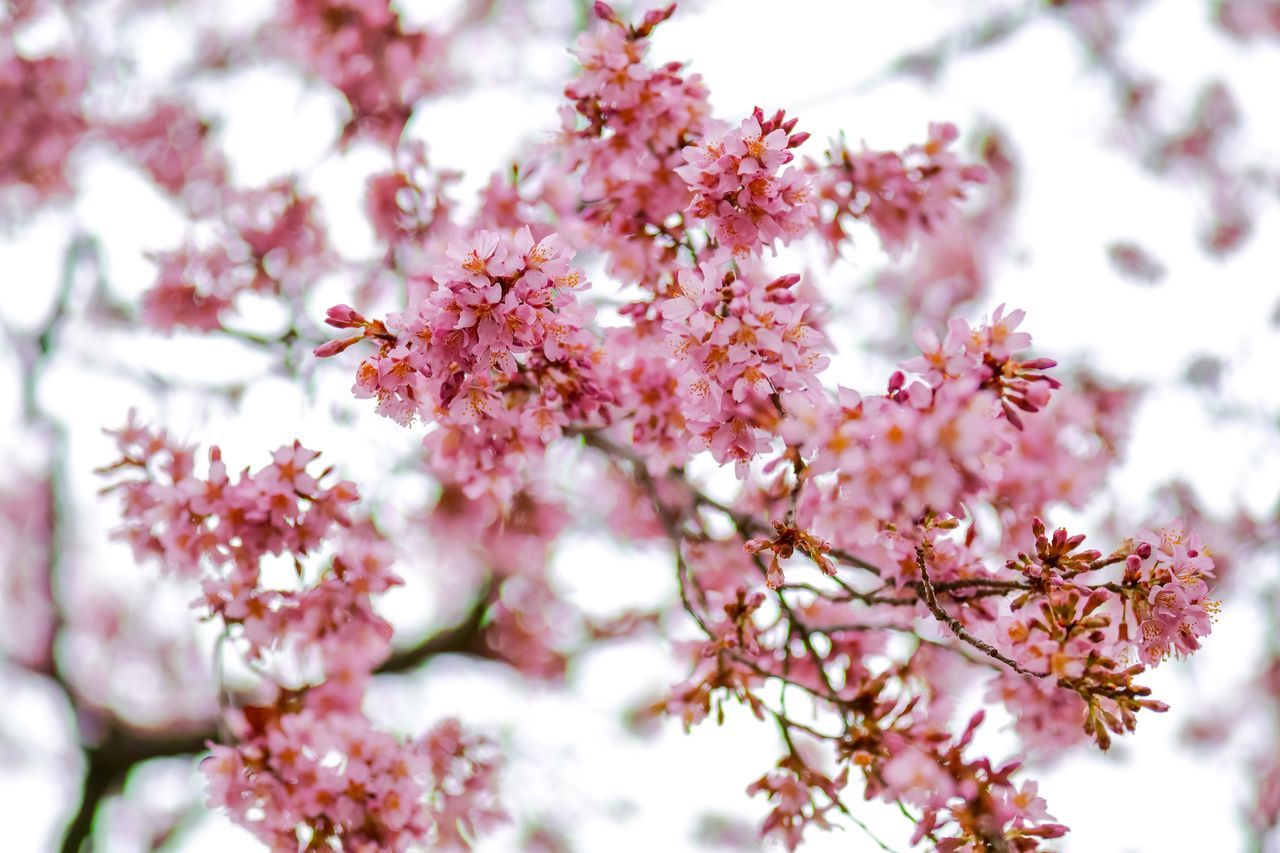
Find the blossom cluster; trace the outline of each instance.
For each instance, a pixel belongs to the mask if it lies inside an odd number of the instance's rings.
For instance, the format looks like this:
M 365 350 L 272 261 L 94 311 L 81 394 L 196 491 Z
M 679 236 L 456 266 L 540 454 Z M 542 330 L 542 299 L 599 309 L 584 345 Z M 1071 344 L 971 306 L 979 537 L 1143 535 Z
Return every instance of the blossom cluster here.
M 30 58 L 14 52 L 11 44 L 0 49 L 0 111 L 5 117 L 0 133 L 0 189 L 17 186 L 35 201 L 64 193 L 70 189 L 67 172 L 68 158 L 88 128 L 81 103 L 88 80 L 88 66 L 82 59 L 54 55 Z
M 1199 639 L 1211 632 L 1211 615 L 1217 612 L 1218 603 L 1210 599 L 1208 581 L 1214 577 L 1214 560 L 1195 533 L 1184 529 L 1181 519 L 1177 519 L 1158 532 L 1144 531 L 1137 536 L 1138 546 L 1126 562 L 1123 580 L 1136 629 L 1135 638 L 1140 659 L 1150 666 L 1155 666 L 1170 655 L 1188 655 L 1200 649 Z
M 168 571 L 199 579 L 204 593 L 195 604 L 221 622 L 228 637 L 242 646 L 248 659 L 270 667 L 268 704 L 245 704 L 229 712 L 236 743 L 213 746 L 204 768 L 210 783 L 210 800 L 276 850 L 294 850 L 301 844 L 337 843 L 352 849 L 406 849 L 415 843 L 452 848 L 501 817 L 491 792 L 496 764 L 488 746 L 449 722 L 411 743 L 376 728 L 360 709 L 368 679 L 390 652 L 391 626 L 373 610 L 373 597 L 400 583 L 390 568 L 390 551 L 371 524 L 353 519 L 349 511 L 358 498 L 352 483 L 322 484 L 330 471 L 308 471 L 318 454 L 296 444 L 278 449 L 267 467 L 231 478 L 217 448 L 211 449 L 207 475 L 195 474 L 194 451 L 132 420 L 114 434 L 121 457 L 103 473 L 132 474 L 109 487 L 121 493 L 125 516 L 119 535 L 131 543 L 139 559 L 155 559 Z M 294 588 L 275 586 L 264 573 L 268 557 L 288 557 L 297 571 Z M 334 546 L 333 557 L 316 575 L 307 565 L 323 543 Z
M 964 755 L 985 715 L 978 711 L 958 737 L 912 729 L 883 733 L 880 745 L 884 759 L 873 764 L 878 772 L 868 778 L 868 795 L 920 807 L 921 816 L 911 840 L 914 844 L 928 838 L 942 851 L 982 850 L 993 847 L 1021 851 L 1040 850 L 1044 841 L 1062 836 L 1068 830 L 1048 813 L 1045 800 L 1038 796 L 1038 786 L 1033 782 L 1015 783 L 1012 777 L 1022 764 L 1016 760 L 996 767 L 988 758 L 969 759 Z
M 426 30 L 404 30 L 398 12 L 384 0 L 289 0 L 281 5 L 280 36 L 288 50 L 297 53 L 301 64 L 341 92 L 352 111 L 343 132 L 344 141 L 363 136 L 394 148 L 418 101 L 445 88 L 449 79 L 443 38 Z
M 319 220 L 314 198 L 302 192 L 294 180 L 281 180 L 261 189 L 228 192 L 218 208 L 218 242 L 205 247 L 191 242 L 175 250 L 157 253 L 158 274 L 156 282 L 142 296 L 142 317 L 145 323 L 164 332 L 181 328 L 207 332 L 220 329 L 239 295 L 248 292 L 281 296 L 299 296 L 331 262 L 325 229 Z
M 767 119 L 759 108 L 737 128 L 716 136 L 707 136 L 699 145 L 686 147 L 682 153 L 688 163 L 676 170 L 695 194 L 690 213 L 709 224 L 719 245 L 736 258 L 756 253 L 779 240 L 785 244 L 809 230 L 814 213 L 809 177 L 795 167 L 779 170 L 794 159 L 794 150 L 808 138 L 808 133 L 793 133 L 797 119 L 787 120 L 781 109 Z
M 212 126 L 186 106 L 175 102 L 161 102 L 154 105 L 144 115 L 129 121 L 118 122 L 107 127 L 108 137 L 119 149 L 141 166 L 156 185 L 185 203 L 192 212 L 198 214 L 209 212 L 216 202 L 227 181 L 227 167 L 221 153 L 208 142 Z
M 333 705 L 331 697 L 316 690 L 301 694 L 285 693 L 272 705 L 243 707 L 234 715 L 235 746 L 214 745 L 201 767 L 209 783 L 210 805 L 226 809 L 234 821 L 249 828 L 275 852 L 335 845 L 348 850 L 468 849 L 475 835 L 504 819 L 490 791 L 496 767 L 491 748 L 482 740 L 465 735 L 456 721 L 448 719 L 419 737 L 407 741 L 375 728 L 357 708 Z
M 677 170 L 685 164 L 682 151 L 702 138 L 711 122 L 707 91 L 697 75 L 683 77 L 681 64 L 673 62 L 654 68 L 644 63 L 653 29 L 674 13 L 674 5 L 649 12 L 639 26 L 627 26 L 605 2 L 594 6 L 600 25 L 580 35 L 573 52 L 583 68 L 564 90 L 573 107 L 561 110 L 564 155 L 571 173 L 581 176 L 585 223 L 592 227 L 590 242 L 611 256 L 610 272 L 625 280 L 652 280 L 680 240 L 672 224 L 691 202 L 692 194 Z
M 379 350 L 359 365 L 355 388 L 357 396 L 376 399 L 378 411 L 404 425 L 418 418 L 439 424 L 427 439 L 433 453 L 433 466 L 474 496 L 491 489 L 510 498 L 523 457 L 535 453 L 571 426 L 590 425 L 604 417 L 611 398 L 602 379 L 598 339 L 590 327 L 592 312 L 576 295 L 588 286 L 581 271 L 570 266 L 573 254 L 554 233 L 536 241 L 527 227 L 512 235 L 480 231 L 470 241 L 456 240 L 410 307 L 381 321 L 370 321 L 343 305 L 330 310 L 329 324 L 361 333 L 321 346 L 316 354 L 327 357 L 368 338 Z
M 131 545 L 138 560 L 157 560 L 167 571 L 202 582 L 202 606 L 228 626 L 236 625 L 254 658 L 283 646 L 294 646 L 299 652 L 319 654 L 326 673 L 371 668 L 388 652 L 389 626 L 372 611 L 369 597 L 398 583 L 373 529 L 354 524 L 349 511 L 359 497 L 352 482 L 340 481 L 327 486 L 307 468 L 319 455 L 296 444 L 272 453 L 272 464 L 256 472 L 231 477 L 217 447 L 210 449 L 207 476 L 196 476 L 193 450 L 175 443 L 162 431 L 156 431 L 132 421 L 114 434 L 121 457 L 107 472 L 136 472 L 137 477 L 118 481 L 111 487 L 121 493 L 125 519 L 117 534 Z M 314 583 L 296 591 L 271 588 L 263 579 L 263 557 L 287 554 L 300 561 L 339 535 L 344 545 L 333 558 L 331 567 Z
M 696 270 L 680 270 L 677 281 L 680 291 L 660 303 L 668 344 L 675 356 L 676 385 L 686 428 L 709 448 L 717 462 L 747 463 L 767 446 L 781 415 L 778 400 L 782 394 L 815 395 L 822 392 L 816 375 L 827 365 L 822 334 L 815 328 L 812 307 L 794 291 L 800 276 L 790 275 L 766 281 L 762 269 L 743 263 L 740 274 L 705 263 Z
M 972 185 L 984 182 L 988 173 L 980 166 L 964 163 L 948 148 L 958 137 L 958 130 L 950 123 L 933 123 L 925 144 L 909 146 L 904 152 L 867 150 L 852 152 L 842 142 L 828 153 L 825 165 L 811 164 L 817 196 L 823 205 L 821 233 L 834 252 L 848 237 L 847 227 L 851 220 L 864 219 L 874 227 L 886 249 L 897 255 L 922 235 L 930 233 L 955 214 L 957 201 L 965 198 Z
M 990 322 L 974 330 L 963 318 L 952 318 L 946 337 L 941 342 L 927 327 L 917 331 L 915 339 L 923 354 L 902 364 L 903 368 L 921 374 L 930 385 L 953 381 L 976 382 L 978 388 L 994 392 L 1004 417 L 1019 430 L 1024 426 L 1019 411 L 1035 413 L 1046 404 L 1052 391 L 1061 387 L 1061 383 L 1042 372 L 1057 365 L 1052 359 L 1041 358 L 1020 360 L 1013 355 L 1030 347 L 1031 338 L 1028 333 L 1015 331 L 1026 315 L 1021 309 L 1005 314 L 1002 304 L 993 312 Z
M 965 501 L 990 492 L 1023 424 L 1019 411 L 1034 412 L 1047 403 L 1058 381 L 1042 373 L 1054 365 L 1050 359 L 1020 360 L 1014 355 L 1030 345 L 1030 336 L 1016 330 L 1023 317 L 1021 310 L 1005 315 L 1001 306 L 987 324 L 974 328 L 957 317 L 942 342 L 928 329 L 916 334 L 923 354 L 902 364 L 921 378 L 909 381 L 901 371 L 891 376 L 885 396 L 864 396 L 842 387 L 833 399 L 825 395 L 789 395 L 785 401 L 786 420 L 779 431 L 805 454 L 810 476 L 835 475 L 815 482 L 799 499 L 819 533 L 830 530 L 837 545 L 869 546 L 894 527 L 908 528 L 927 513 L 963 517 Z M 914 544 L 897 539 L 895 561 L 903 564 L 907 576 L 914 574 Z
M 1186 532 L 1179 518 L 1158 532 L 1140 531 L 1133 546 L 1105 558 L 1098 550 L 1079 550 L 1086 537 L 1058 529 L 1050 536 L 1039 518 L 1034 520 L 1035 554 L 1021 553 L 1007 567 L 1023 574 L 1041 597 L 1036 607 L 1026 606 L 1037 594 L 1029 592 L 1012 601 L 1012 613 L 998 622 L 1000 636 L 1016 663 L 1030 670 L 1053 676 L 1059 685 L 1074 688 L 1084 702 L 1086 730 L 1106 749 L 1110 732 L 1131 731 L 1138 708 L 1164 709 L 1163 703 L 1146 698 L 1150 691 L 1132 685 L 1132 678 L 1172 654 L 1189 655 L 1200 648 L 1199 638 L 1209 633 L 1216 602 L 1209 601 L 1207 579 L 1213 576 L 1213 562 L 1195 534 Z M 1082 582 L 1104 567 L 1117 562 L 1125 567 L 1119 583 L 1089 584 Z M 1135 656 L 1141 664 L 1125 666 Z

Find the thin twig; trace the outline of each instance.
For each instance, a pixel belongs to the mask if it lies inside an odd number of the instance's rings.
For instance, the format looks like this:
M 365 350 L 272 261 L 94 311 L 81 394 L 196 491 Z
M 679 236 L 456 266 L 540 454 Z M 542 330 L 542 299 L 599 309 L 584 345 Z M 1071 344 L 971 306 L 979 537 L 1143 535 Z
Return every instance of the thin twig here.
M 920 573 L 920 595 L 926 606 L 936 619 L 948 626 L 957 637 L 992 658 L 999 661 L 1019 673 L 1037 678 L 1046 678 L 1050 673 L 1027 670 L 990 644 L 976 637 L 957 619 L 946 612 L 938 603 L 934 588 L 929 578 L 926 565 L 925 546 L 921 545 L 916 548 L 917 562 Z

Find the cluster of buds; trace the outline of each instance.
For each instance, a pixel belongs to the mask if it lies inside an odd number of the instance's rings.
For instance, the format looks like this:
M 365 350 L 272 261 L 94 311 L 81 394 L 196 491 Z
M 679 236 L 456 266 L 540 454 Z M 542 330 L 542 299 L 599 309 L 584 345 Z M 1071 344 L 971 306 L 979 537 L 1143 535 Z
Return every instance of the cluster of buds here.
M 1019 572 L 1034 582 L 1036 591 L 1043 593 L 1062 585 L 1076 576 L 1100 568 L 1096 563 L 1101 557 L 1101 552 L 1093 549 L 1078 550 L 1086 538 L 1084 534 L 1068 535 L 1066 528 L 1057 528 L 1050 537 L 1042 519 L 1037 516 L 1032 520 L 1032 530 L 1035 537 L 1035 556 L 1020 551 L 1015 559 L 1007 561 L 1006 568 Z M 1012 603 L 1015 610 L 1020 606 L 1025 597 Z
M 325 322 L 332 327 L 340 329 L 360 329 L 360 334 L 325 342 L 314 350 L 314 356 L 322 358 L 333 356 L 364 340 L 369 339 L 384 343 L 394 342 L 395 336 L 390 333 L 383 322 L 379 320 L 369 320 L 349 306 L 340 304 L 327 309 Z
M 611 5 L 601 0 L 596 0 L 593 5 L 593 12 L 598 19 L 605 22 L 625 29 L 630 39 L 635 40 L 649 38 L 658 25 L 671 18 L 676 9 L 676 4 L 672 3 L 665 7 L 648 10 L 639 24 L 626 24 Z

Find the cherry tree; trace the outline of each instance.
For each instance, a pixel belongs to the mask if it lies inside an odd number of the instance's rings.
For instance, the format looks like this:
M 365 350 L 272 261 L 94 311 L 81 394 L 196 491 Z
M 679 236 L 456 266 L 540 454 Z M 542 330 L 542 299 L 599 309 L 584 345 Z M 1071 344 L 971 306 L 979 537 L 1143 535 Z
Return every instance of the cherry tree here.
M 1059 808 L 1041 774 L 1067 758 L 1129 749 L 1140 763 L 1146 729 L 1175 715 L 1184 748 L 1236 756 L 1233 735 L 1256 744 L 1239 768 L 1252 790 L 1221 828 L 1264 845 L 1280 840 L 1280 654 L 1275 647 L 1274 487 L 1241 476 L 1224 502 L 1170 468 L 1132 464 L 1164 437 L 1192 462 L 1242 447 L 1257 478 L 1275 474 L 1274 400 L 1248 376 L 1267 360 L 1275 289 L 1240 282 L 1241 259 L 1265 250 L 1280 178 L 1253 114 L 1255 67 L 1277 70 L 1280 5 L 1262 0 L 1205 4 L 1195 36 L 1240 63 L 1243 97 L 1193 63 L 1169 81 L 1140 60 L 1157 4 L 1080 0 L 999 6 L 940 22 L 934 43 L 887 45 L 879 71 L 855 77 L 838 54 L 789 43 L 768 18 L 723 0 L 674 5 L 472 0 L 426 14 L 387 0 L 287 0 L 224 13 L 181 0 L 27 0 L 0 17 L 0 178 L 13 306 L 5 310 L 7 430 L 0 498 L 4 681 L 17 697 L 0 738 L 18 766 L 47 765 L 76 790 L 57 834 L 62 849 L 161 849 L 217 816 L 239 827 L 234 844 L 278 850 L 577 849 L 575 793 L 538 776 L 532 702 L 483 713 L 484 678 L 560 702 L 607 706 L 629 738 L 677 744 L 661 773 L 729 791 L 749 822 L 702 808 L 688 845 L 988 851 L 1064 849 L 1093 814 Z M 1017 131 L 946 95 L 972 66 L 1033 75 L 1042 39 L 1082 56 L 1109 169 L 1195 216 L 1119 233 L 1098 198 L 1103 241 L 1087 247 L 1120 298 L 1112 305 L 1063 280 L 1006 287 L 1030 234 L 1052 246 L 1076 239 L 1033 216 Z M 718 79 L 663 39 L 685 20 L 722 31 L 747 108 L 718 106 Z M 854 110 L 810 125 L 805 111 L 872 89 L 914 135 L 882 144 Z M 1177 686 L 1219 642 L 1247 663 L 1229 692 L 1203 695 Z M 1198 347 L 1196 307 L 1208 292 L 1241 334 L 1236 365 Z M 1177 365 L 1181 375 L 1101 370 L 1087 350 L 1113 337 Z M 755 766 L 741 777 L 693 752 L 712 729 L 730 730 Z M 770 77 L 803 60 L 827 69 L 808 91 L 778 92 Z M 1183 269 L 1214 272 L 1170 319 L 1159 311 Z M 583 685 L 592 664 L 641 689 L 621 702 Z M 574 591 L 580 577 L 603 578 L 615 604 L 601 610 Z M 811 37 L 849 10 L 829 4 L 792 22 Z M 42 745 L 26 708 L 48 709 L 63 737 Z M 1135 812 L 1118 836 L 1132 844 L 1165 817 Z M 272 127 L 296 123 L 305 131 L 272 156 Z M 1150 244 L 1197 247 L 1168 260 Z M 1105 792 L 1096 763 L 1076 776 Z M 627 655 L 639 648 L 659 663 L 649 672 Z M 476 148 L 464 165 L 435 152 Z

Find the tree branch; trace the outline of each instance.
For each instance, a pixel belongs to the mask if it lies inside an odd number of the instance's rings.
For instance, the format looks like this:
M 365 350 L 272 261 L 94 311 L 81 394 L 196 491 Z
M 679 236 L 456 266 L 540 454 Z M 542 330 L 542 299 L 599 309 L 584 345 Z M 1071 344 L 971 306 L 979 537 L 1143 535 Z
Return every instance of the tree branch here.
M 934 588 L 929 578 L 926 565 L 925 550 L 923 545 L 916 548 L 917 563 L 920 573 L 920 595 L 932 615 L 939 621 L 948 626 L 957 637 L 992 658 L 1004 664 L 1019 673 L 1037 678 L 1046 678 L 1050 673 L 1041 673 L 1025 669 L 990 644 L 976 637 L 957 619 L 949 614 L 939 605 Z

